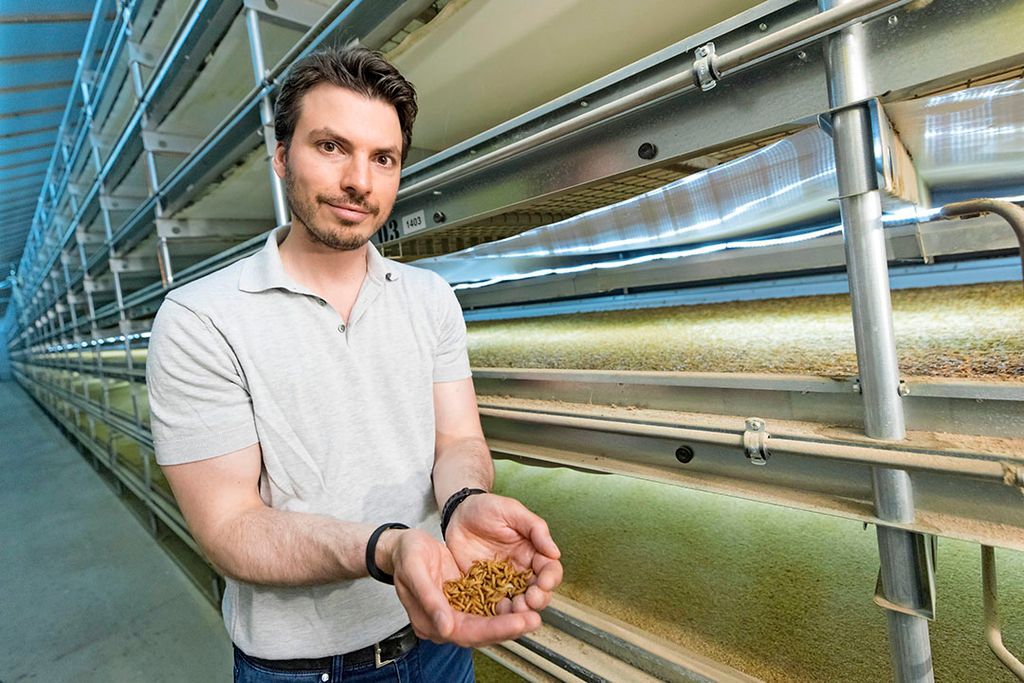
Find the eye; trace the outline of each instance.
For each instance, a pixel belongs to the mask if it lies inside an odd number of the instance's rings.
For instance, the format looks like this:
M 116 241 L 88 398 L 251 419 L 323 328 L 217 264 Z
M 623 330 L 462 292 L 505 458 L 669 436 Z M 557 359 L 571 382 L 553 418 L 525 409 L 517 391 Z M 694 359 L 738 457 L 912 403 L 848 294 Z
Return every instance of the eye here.
M 322 141 L 320 145 L 321 150 L 329 154 L 333 154 L 341 150 L 338 144 L 332 141 Z
M 395 166 L 397 163 L 396 159 L 390 155 L 381 155 L 377 157 L 377 163 L 382 166 L 388 168 Z

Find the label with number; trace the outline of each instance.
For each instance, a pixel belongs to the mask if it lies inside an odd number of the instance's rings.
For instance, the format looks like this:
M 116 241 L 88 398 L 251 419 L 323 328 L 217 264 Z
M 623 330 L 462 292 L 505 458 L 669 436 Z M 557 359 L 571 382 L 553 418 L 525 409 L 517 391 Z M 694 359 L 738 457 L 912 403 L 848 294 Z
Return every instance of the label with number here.
M 406 235 L 419 231 L 427 227 L 424 210 L 421 210 L 402 217 L 402 222 L 403 234 Z

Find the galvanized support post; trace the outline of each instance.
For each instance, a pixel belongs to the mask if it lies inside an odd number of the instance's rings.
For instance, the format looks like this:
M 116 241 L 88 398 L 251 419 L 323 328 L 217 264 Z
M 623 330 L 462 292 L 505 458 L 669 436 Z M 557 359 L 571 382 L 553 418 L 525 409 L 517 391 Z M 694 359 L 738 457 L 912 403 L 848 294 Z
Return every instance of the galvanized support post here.
M 252 64 L 256 85 L 263 86 L 267 75 L 264 59 L 261 34 L 259 24 L 259 13 L 254 9 L 249 7 L 245 9 Z M 271 188 L 277 226 L 290 222 L 290 216 L 283 183 L 275 172 L 272 164 L 268 164 Z M 260 113 L 268 159 L 272 159 L 275 153 L 276 139 L 274 135 L 274 119 L 272 102 L 269 93 L 260 100 Z
M 827 39 L 826 52 L 836 164 L 859 373 L 865 411 L 865 433 L 872 438 L 893 441 L 905 439 L 904 412 L 899 387 L 899 372 L 893 325 L 886 250 L 880 197 L 873 162 L 873 139 L 866 99 L 871 98 L 870 75 L 866 71 L 864 25 L 856 24 Z M 921 596 L 930 590 L 923 584 L 921 566 L 929 579 L 931 568 L 920 535 L 880 524 L 877 529 L 883 598 L 887 616 L 891 658 L 896 681 L 934 681 L 927 620 L 918 614 L 923 608 Z M 906 471 L 875 467 L 873 477 L 876 514 L 879 520 L 903 523 L 913 521 L 915 512 L 912 483 Z M 824 11 L 851 0 L 819 0 L 819 8 Z
M 129 64 L 134 92 L 138 107 L 142 110 L 141 125 L 144 132 L 149 130 L 150 121 L 145 98 L 145 89 L 142 79 L 140 62 L 136 59 L 130 59 Z M 174 282 L 174 272 L 168 245 L 166 237 L 160 236 L 158 240 L 158 250 L 157 254 L 162 283 L 165 288 L 171 287 Z M 147 170 L 147 184 L 151 198 L 159 193 L 160 182 L 155 154 L 153 150 L 144 145 L 144 154 Z M 155 218 L 159 221 L 163 216 L 163 209 L 158 200 L 155 209 Z
M 139 405 L 138 390 L 138 382 L 131 378 L 134 365 L 132 354 L 131 335 L 124 333 L 124 348 L 126 356 L 126 367 L 129 373 L 129 388 L 131 397 L 133 413 L 133 418 L 135 426 L 141 431 L 142 425 Z
M 119 311 L 119 320 L 126 320 L 120 276 L 117 271 L 112 270 L 112 275 L 116 300 Z M 91 128 L 95 125 L 94 112 L 87 84 L 82 82 L 82 93 L 87 125 Z M 105 239 L 111 245 L 113 237 L 113 232 L 109 209 L 101 200 L 100 205 L 100 211 L 103 219 Z M 98 146 L 95 136 L 90 135 L 90 144 L 92 148 L 94 164 L 98 175 L 102 172 L 102 164 L 99 153 Z M 101 196 L 109 194 L 105 181 L 101 180 L 99 184 Z M 109 247 L 109 257 L 113 258 L 117 256 L 112 246 Z

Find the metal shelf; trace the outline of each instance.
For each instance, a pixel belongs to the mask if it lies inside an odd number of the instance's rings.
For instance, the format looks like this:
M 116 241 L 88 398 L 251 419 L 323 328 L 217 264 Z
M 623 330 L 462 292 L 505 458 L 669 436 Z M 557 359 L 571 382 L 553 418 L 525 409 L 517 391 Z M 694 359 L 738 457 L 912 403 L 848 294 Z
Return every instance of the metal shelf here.
M 153 459 L 144 381 L 146 333 L 166 292 L 258 250 L 268 230 L 288 215 L 278 185 L 273 185 L 266 165 L 273 134 L 267 114 L 280 77 L 294 60 L 322 44 L 384 45 L 432 5 L 428 0 L 309 0 L 294 4 L 235 0 L 127 0 L 118 3 L 113 30 L 85 46 L 103 57 L 77 74 L 48 177 L 48 187 L 19 271 L 19 320 L 8 339 L 17 380 L 136 499 L 155 530 L 161 524 L 198 554 Z M 896 102 L 1024 65 L 1017 29 L 1024 18 L 1024 4 L 1012 0 L 849 2 L 851 16 L 820 13 L 818 0 L 769 0 L 632 64 L 442 150 L 417 150 L 420 161 L 407 167 L 393 218 L 376 239 L 386 252 L 422 255 L 517 232 L 604 205 L 733 158 L 816 123 L 830 110 L 829 67 L 821 49 L 839 32 L 864 22 L 864 69 L 874 76 L 864 98 Z M 460 292 L 465 307 L 486 307 L 582 296 L 632 287 L 658 287 L 809 270 L 836 270 L 847 262 L 838 236 L 799 248 L 701 256 L 684 272 L 669 262 L 624 271 L 598 271 Z M 608 429 L 593 422 L 565 425 L 566 415 L 549 414 L 543 430 L 536 427 L 537 415 L 512 414 L 495 404 L 485 418 L 503 456 L 685 482 L 686 476 L 651 463 L 629 465 L 604 453 Z M 742 495 L 883 524 L 888 520 L 872 508 L 870 462 L 841 466 L 803 454 L 782 481 L 748 467 Z M 892 258 L 912 262 L 976 252 L 1002 253 L 1015 245 L 992 218 L 898 228 L 888 235 Z M 988 478 L 1000 463 L 965 456 L 965 471 L 921 474 L 925 519 L 893 525 L 903 530 L 926 530 L 929 515 L 947 514 L 941 494 L 961 475 L 979 500 L 997 506 L 1015 492 L 993 479 L 981 486 L 968 466 L 982 460 Z M 712 41 L 728 64 L 714 90 L 697 88 L 695 51 Z M 981 522 L 968 517 L 937 529 L 962 538 L 1019 547 L 993 530 L 971 535 Z M 805 460 L 834 477 L 809 493 Z M 641 452 L 649 435 L 617 435 L 623 452 Z M 704 488 L 722 493 L 737 483 L 723 469 Z M 875 465 L 898 467 L 915 454 L 909 450 Z M 599 444 L 601 463 L 571 444 Z M 1002 531 L 1019 532 L 1020 518 L 1007 514 Z M 427 227 L 412 228 L 417 215 Z M 506 382 L 489 376 L 482 384 Z

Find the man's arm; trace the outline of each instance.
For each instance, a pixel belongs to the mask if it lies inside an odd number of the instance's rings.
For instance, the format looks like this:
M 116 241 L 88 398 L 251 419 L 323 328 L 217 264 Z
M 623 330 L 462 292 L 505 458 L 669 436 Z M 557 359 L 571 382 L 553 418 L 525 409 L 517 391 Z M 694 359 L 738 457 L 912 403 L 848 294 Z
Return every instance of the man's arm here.
M 217 569 L 235 579 L 258 584 L 288 586 L 317 585 L 366 576 L 365 557 L 366 543 L 374 527 L 367 524 L 345 522 L 321 515 L 275 510 L 265 505 L 258 492 L 261 463 L 261 446 L 257 443 L 227 455 L 163 468 L 180 508 L 193 535 Z M 391 555 L 397 534 L 389 531 L 382 535 L 377 548 L 377 559 L 382 569 L 391 571 Z
M 482 432 L 472 379 L 466 379 L 448 382 L 438 382 L 433 385 L 433 396 L 435 411 L 435 460 L 432 477 L 435 495 L 439 510 L 452 494 L 464 487 L 479 488 L 489 491 L 493 485 L 494 471 L 490 453 Z
M 550 535 L 546 522 L 515 499 L 491 494 L 466 497 L 452 515 L 446 535 L 447 545 L 463 573 L 468 570 L 473 561 L 507 557 L 520 567 L 533 569 L 536 578 L 526 594 L 514 600 L 511 609 L 518 613 L 531 614 L 544 608 L 550 601 L 552 592 L 561 582 L 563 569 L 559 561 L 560 552 Z M 440 509 L 451 494 L 464 487 L 479 488 L 490 491 L 494 476 L 493 463 L 483 435 L 472 380 L 468 379 L 434 384 L 434 398 L 436 429 L 435 462 L 433 476 L 435 495 Z
M 374 527 L 312 514 L 274 510 L 264 504 L 257 490 L 262 458 L 258 443 L 227 455 L 163 468 L 191 532 L 218 570 L 238 580 L 260 584 L 295 586 L 323 584 L 366 576 L 365 555 L 367 541 Z M 439 642 L 451 642 L 470 647 L 513 639 L 541 625 L 536 614 L 511 614 L 486 618 L 454 613 L 441 590 L 442 581 L 459 577 L 458 566 L 447 548 L 421 529 L 384 531 L 377 543 L 375 561 L 382 570 L 395 576 L 395 588 L 418 637 Z

